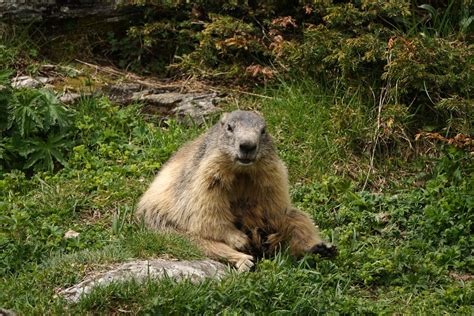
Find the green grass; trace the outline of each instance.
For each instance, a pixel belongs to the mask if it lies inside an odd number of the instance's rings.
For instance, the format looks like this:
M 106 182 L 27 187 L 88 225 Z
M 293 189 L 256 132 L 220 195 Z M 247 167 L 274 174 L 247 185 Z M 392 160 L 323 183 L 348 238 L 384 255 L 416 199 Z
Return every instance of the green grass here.
M 84 98 L 70 109 L 74 111 L 72 149 L 66 157 L 67 165 L 56 172 L 37 172 L 30 177 L 19 171 L 6 172 L 0 179 L 0 306 L 25 314 L 147 313 L 154 314 L 242 314 L 248 312 L 262 314 L 315 314 L 324 313 L 403 314 L 456 313 L 469 315 L 473 313 L 474 285 L 472 280 L 461 281 L 451 273 L 470 277 L 474 270 L 474 238 L 472 234 L 474 218 L 473 171 L 472 156 L 452 148 L 443 148 L 441 157 L 422 173 L 413 173 L 416 163 L 397 169 L 403 174 L 410 170 L 403 182 L 399 177 L 382 188 L 383 192 L 372 183 L 373 190 L 360 191 L 367 172 L 368 157 L 356 151 L 357 140 L 365 136 L 364 123 L 372 117 L 356 96 L 330 95 L 308 80 L 262 91 L 273 99 L 244 99 L 245 107 L 256 108 L 265 115 L 282 157 L 288 165 L 292 186 L 291 194 L 295 205 L 311 215 L 322 229 L 323 236 L 339 246 L 340 255 L 335 260 L 324 260 L 311 255 L 298 262 L 284 254 L 258 263 L 255 272 L 239 274 L 233 273 L 220 282 L 210 280 L 197 285 L 169 280 L 125 283 L 99 288 L 75 305 L 68 305 L 55 294 L 55 289 L 67 287 L 81 280 L 89 271 L 132 258 L 158 257 L 166 254 L 180 259 L 201 258 L 201 254 L 188 240 L 176 235 L 162 235 L 146 231 L 133 221 L 136 200 L 146 188 L 159 168 L 177 148 L 203 131 L 204 127 L 180 125 L 174 121 L 158 126 L 156 118 L 143 116 L 139 104 L 121 109 L 102 98 Z M 63 239 L 64 233 L 71 229 L 81 234 L 77 238 Z
M 265 95 L 271 95 L 272 99 L 253 100 L 255 108 L 261 111 L 269 124 L 281 157 L 287 164 L 290 170 L 290 175 L 293 182 L 308 181 L 319 179 L 324 175 L 336 173 L 335 167 L 340 165 L 339 175 L 347 173 L 348 163 L 353 155 L 354 144 L 359 138 L 363 138 L 368 131 L 367 123 L 371 118 L 371 114 L 356 95 L 344 95 L 342 91 L 333 91 L 331 95 L 313 81 L 304 79 L 291 83 L 281 82 L 279 86 L 262 91 Z

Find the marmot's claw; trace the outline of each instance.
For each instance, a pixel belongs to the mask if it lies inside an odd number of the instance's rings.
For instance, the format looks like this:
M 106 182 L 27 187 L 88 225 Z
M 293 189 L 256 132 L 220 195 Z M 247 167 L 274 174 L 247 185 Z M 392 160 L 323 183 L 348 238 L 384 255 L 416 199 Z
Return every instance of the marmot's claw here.
M 317 244 L 310 249 L 310 253 L 318 254 L 324 257 L 332 258 L 337 256 L 338 255 L 338 251 L 336 246 L 329 244 L 327 244 L 322 242 L 318 244 Z

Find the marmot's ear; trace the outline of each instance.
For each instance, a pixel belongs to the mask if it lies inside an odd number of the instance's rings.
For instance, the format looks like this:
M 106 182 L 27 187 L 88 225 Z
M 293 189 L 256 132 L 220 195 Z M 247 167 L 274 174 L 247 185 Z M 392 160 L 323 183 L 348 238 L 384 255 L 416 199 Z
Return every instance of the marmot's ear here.
M 220 120 L 221 125 L 224 125 L 226 123 L 228 116 L 229 113 L 223 113 Z

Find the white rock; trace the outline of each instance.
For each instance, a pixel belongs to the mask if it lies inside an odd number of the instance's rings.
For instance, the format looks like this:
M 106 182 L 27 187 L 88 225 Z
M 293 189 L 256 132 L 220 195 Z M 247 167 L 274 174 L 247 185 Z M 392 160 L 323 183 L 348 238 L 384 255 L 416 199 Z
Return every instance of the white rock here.
M 186 96 L 186 94 L 177 93 L 173 92 L 161 93 L 153 93 L 147 90 L 142 91 L 133 93 L 131 100 L 144 101 L 148 103 L 163 106 L 171 106 L 177 104 L 183 100 Z
M 187 279 L 194 283 L 199 282 L 207 278 L 221 279 L 228 271 L 227 267 L 223 264 L 209 259 L 205 260 L 187 261 L 178 261 L 158 259 L 152 260 L 142 260 L 132 261 L 111 267 L 109 271 L 96 272 L 85 278 L 85 280 L 71 287 L 56 292 L 70 302 L 78 302 L 82 296 L 90 293 L 94 287 L 107 285 L 113 282 L 122 282 L 128 280 L 134 279 L 138 281 L 145 281 L 151 278 L 158 279 L 166 277 L 171 278 L 177 281 Z
M 41 77 L 35 78 L 28 76 L 18 76 L 20 77 L 13 78 L 11 84 L 13 88 L 36 88 L 40 87 L 51 80 L 50 78 L 45 77 Z
M 65 233 L 64 238 L 66 239 L 78 237 L 81 234 L 73 230 L 69 230 Z
M 77 93 L 67 92 L 58 99 L 63 103 L 68 104 L 74 103 L 77 100 L 81 98 L 81 94 Z

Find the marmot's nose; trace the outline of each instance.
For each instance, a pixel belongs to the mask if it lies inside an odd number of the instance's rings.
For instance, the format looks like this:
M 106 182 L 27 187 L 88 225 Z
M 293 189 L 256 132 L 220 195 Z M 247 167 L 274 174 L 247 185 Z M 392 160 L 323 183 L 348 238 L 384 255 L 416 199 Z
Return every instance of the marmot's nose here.
M 243 142 L 245 143 L 241 143 L 239 146 L 241 152 L 247 154 L 251 154 L 256 151 L 257 146 L 255 143 L 249 142 Z

